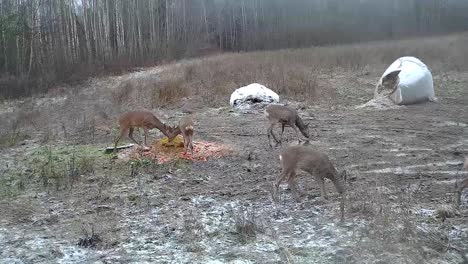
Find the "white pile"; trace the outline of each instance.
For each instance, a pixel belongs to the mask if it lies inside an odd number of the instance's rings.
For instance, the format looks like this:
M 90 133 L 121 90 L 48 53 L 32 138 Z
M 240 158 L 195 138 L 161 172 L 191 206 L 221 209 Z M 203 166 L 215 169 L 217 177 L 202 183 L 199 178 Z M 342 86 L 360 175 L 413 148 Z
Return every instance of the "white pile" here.
M 231 107 L 242 108 L 248 108 L 253 105 L 258 103 L 262 104 L 279 103 L 279 95 L 262 85 L 257 83 L 252 83 L 250 85 L 236 89 L 231 95 L 230 99 L 230 103 Z

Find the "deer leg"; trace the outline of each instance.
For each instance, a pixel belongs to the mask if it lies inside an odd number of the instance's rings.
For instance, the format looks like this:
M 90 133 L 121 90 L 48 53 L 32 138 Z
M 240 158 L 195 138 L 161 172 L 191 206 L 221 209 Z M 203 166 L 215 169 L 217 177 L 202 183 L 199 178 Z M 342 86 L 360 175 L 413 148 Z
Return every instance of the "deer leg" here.
M 297 184 L 296 175 L 295 171 L 292 171 L 289 175 L 288 181 L 288 185 L 292 192 L 296 201 L 296 202 L 300 202 L 302 198 L 301 199 L 302 193 L 298 189 Z
M 268 129 L 267 132 L 269 145 L 271 149 L 272 148 L 271 141 L 271 135 L 277 144 L 278 142 L 278 141 L 275 136 L 273 132 L 273 128 L 275 124 L 273 122 Z
M 187 150 L 187 136 L 186 134 L 182 132 L 181 135 L 182 133 L 184 148 L 184 155 L 186 154 Z
M 271 141 L 271 134 L 270 136 L 271 131 L 270 133 L 271 125 L 267 130 L 268 143 L 270 147 L 271 148 L 272 148 Z
M 147 146 L 147 140 L 148 128 L 144 127 L 143 130 L 144 128 L 144 145 Z
M 320 186 L 321 193 L 321 197 L 326 200 L 328 199 L 325 189 L 325 187 L 324 178 L 323 178 L 319 176 L 315 176 L 316 181 L 317 181 Z
M 278 139 L 274 133 L 273 129 L 275 125 L 276 124 L 272 124 L 270 127 L 270 131 L 273 138 L 277 144 L 281 143 Z
M 192 137 L 190 139 L 190 144 L 191 154 L 193 157 L 193 152 L 194 148 L 193 144 Z
M 460 185 L 457 189 L 456 198 L 456 204 L 457 208 L 459 207 L 461 203 L 461 199 L 462 193 L 465 188 L 468 188 L 468 178 L 467 178 L 463 180 Z
M 301 143 L 301 139 L 300 138 L 297 127 L 295 125 L 291 125 L 291 126 L 294 130 L 295 132 L 299 143 Z
M 136 141 L 133 137 L 134 128 L 129 128 L 129 130 L 128 137 L 134 142 L 138 145 L 142 145 Z
M 284 123 L 281 123 L 282 128 L 279 140 L 281 144 L 282 140 L 283 134 L 284 133 L 285 125 Z
M 121 129 L 120 134 L 115 141 L 114 146 L 114 153 L 116 152 L 117 146 L 118 143 L 123 136 L 129 132 L 129 130 L 127 129 Z
M 184 154 L 187 154 L 187 151 L 189 146 L 189 142 L 188 138 L 184 138 Z
M 282 172 L 277 178 L 275 182 L 273 192 L 273 196 L 274 196 L 276 200 L 278 195 L 279 189 L 279 185 L 280 187 L 281 182 L 285 180 L 288 174 L 286 170 L 283 170 Z
M 340 209 L 340 222 L 343 223 L 345 219 L 344 215 L 345 213 L 345 198 L 344 194 L 341 194 Z

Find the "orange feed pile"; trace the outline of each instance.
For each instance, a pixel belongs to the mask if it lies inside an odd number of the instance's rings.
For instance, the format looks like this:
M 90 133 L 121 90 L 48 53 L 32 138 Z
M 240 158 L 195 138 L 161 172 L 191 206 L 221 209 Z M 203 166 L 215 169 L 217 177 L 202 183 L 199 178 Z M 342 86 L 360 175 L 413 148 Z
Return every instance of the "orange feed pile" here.
M 156 161 L 160 164 L 168 162 L 172 160 L 183 158 L 183 159 L 205 161 L 211 158 L 218 158 L 226 155 L 233 150 L 229 145 L 213 142 L 193 141 L 194 151 L 192 156 L 189 149 L 184 156 L 183 137 L 179 134 L 172 142 L 168 142 L 167 137 L 157 141 L 152 145 L 150 150 L 143 150 L 140 148 L 133 148 L 129 150 L 129 154 L 130 158 L 134 159 L 149 158 Z

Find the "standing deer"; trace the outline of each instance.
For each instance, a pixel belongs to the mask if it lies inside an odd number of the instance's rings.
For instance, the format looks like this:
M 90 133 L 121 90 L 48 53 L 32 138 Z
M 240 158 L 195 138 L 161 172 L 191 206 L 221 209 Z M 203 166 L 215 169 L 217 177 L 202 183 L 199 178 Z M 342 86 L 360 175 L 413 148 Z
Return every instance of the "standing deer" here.
M 464 179 L 459 183 L 457 183 L 458 187 L 457 186 L 456 199 L 456 206 L 459 207 L 461 203 L 461 196 L 464 189 L 468 188 L 468 177 Z M 468 157 L 466 157 L 465 160 L 463 168 L 464 170 L 468 171 Z
M 267 132 L 269 144 L 272 148 L 270 136 L 271 135 L 277 144 L 281 144 L 281 141 L 283 134 L 285 126 L 289 126 L 293 128 L 295 132 L 299 142 L 301 142 L 298 132 L 298 128 L 305 137 L 309 139 L 309 135 L 308 128 L 309 124 L 305 124 L 299 116 L 296 110 L 286 106 L 272 104 L 272 105 L 267 106 L 264 112 L 265 115 L 269 121 L 270 125 Z M 273 131 L 274 126 L 279 123 L 282 127 L 282 129 L 279 141 L 277 139 Z
M 114 145 L 114 152 L 116 151 L 117 145 L 120 140 L 123 136 L 127 136 L 133 141 L 137 144 L 140 145 L 133 137 L 133 133 L 135 128 L 143 128 L 144 132 L 144 145 L 147 146 L 147 135 L 149 130 L 155 128 L 159 129 L 163 134 L 169 137 L 174 129 L 161 122 L 154 114 L 149 111 L 141 110 L 127 112 L 120 116 L 119 120 L 120 130 L 120 134 L 117 138 Z
M 324 181 L 326 177 L 332 181 L 337 191 L 342 197 L 340 208 L 342 221 L 344 218 L 344 200 L 345 184 L 347 176 L 347 172 L 345 170 L 339 174 L 338 173 L 326 154 L 317 151 L 305 146 L 298 145 L 296 146 L 289 146 L 282 150 L 279 158 L 281 163 L 282 171 L 276 180 L 273 192 L 274 199 L 277 199 L 279 187 L 282 181 L 287 180 L 289 187 L 298 203 L 301 199 L 301 194 L 297 189 L 296 175 L 298 170 L 301 170 L 307 172 L 315 177 L 315 180 L 319 183 L 321 192 L 321 197 L 326 200 L 327 196 L 325 189 L 325 185 Z
M 182 119 L 179 123 L 179 128 L 184 139 L 184 154 L 188 153 L 187 152 L 188 147 L 190 147 L 190 150 L 193 157 L 193 148 L 194 150 L 193 143 L 194 124 L 193 120 L 192 115 L 190 115 L 183 118 Z
M 194 129 L 193 114 L 186 116 L 180 120 L 179 125 L 179 126 L 174 129 L 168 137 L 171 142 L 178 134 L 182 134 L 184 141 L 184 154 L 186 154 L 189 147 L 190 147 L 191 153 L 193 157 L 193 137 Z

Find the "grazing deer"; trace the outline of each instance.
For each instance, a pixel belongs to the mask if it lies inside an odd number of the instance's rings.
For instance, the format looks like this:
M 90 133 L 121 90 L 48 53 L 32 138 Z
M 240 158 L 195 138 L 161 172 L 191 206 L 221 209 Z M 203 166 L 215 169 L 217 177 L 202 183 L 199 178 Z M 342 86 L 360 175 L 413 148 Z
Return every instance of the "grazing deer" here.
M 292 108 L 285 106 L 272 104 L 272 105 L 267 106 L 264 112 L 265 116 L 268 118 L 270 125 L 267 132 L 269 144 L 270 147 L 272 147 L 270 138 L 270 134 L 278 145 L 279 143 L 280 145 L 283 134 L 285 126 L 289 126 L 293 128 L 295 132 L 299 142 L 301 142 L 298 132 L 298 128 L 305 137 L 310 138 L 308 130 L 309 123 L 305 124 L 299 116 L 296 110 Z M 273 128 L 278 123 L 282 125 L 282 129 L 279 142 L 273 132 Z
M 190 146 L 191 153 L 193 156 L 193 137 L 194 129 L 193 114 L 186 116 L 180 120 L 178 127 L 174 128 L 174 129 L 168 137 L 169 141 L 172 141 L 177 135 L 182 134 L 184 141 L 184 154 L 188 153 L 187 152 L 187 150 Z
M 297 170 L 301 170 L 307 172 L 315 177 L 315 180 L 319 183 L 321 191 L 321 197 L 326 200 L 327 196 L 325 189 L 325 185 L 324 181 L 326 177 L 332 181 L 337 191 L 341 196 L 341 203 L 340 208 L 342 221 L 344 218 L 344 200 L 345 184 L 347 176 L 347 172 L 345 170 L 339 174 L 338 173 L 326 154 L 317 151 L 305 146 L 299 145 L 295 146 L 289 146 L 282 150 L 279 158 L 281 163 L 282 171 L 276 180 L 273 192 L 274 199 L 277 199 L 278 192 L 281 181 L 287 180 L 289 187 L 298 203 L 301 199 L 301 195 L 297 188 L 296 176 Z
M 184 154 L 188 153 L 187 152 L 188 147 L 190 147 L 190 150 L 193 157 L 193 151 L 194 147 L 193 146 L 193 142 L 194 124 L 192 114 L 181 119 L 179 123 L 179 128 L 183 137 L 184 141 Z
M 120 116 L 119 120 L 120 130 L 120 134 L 117 138 L 114 145 L 114 152 L 116 151 L 117 145 L 120 140 L 123 136 L 127 136 L 133 141 L 137 144 L 140 145 L 133 137 L 133 133 L 135 128 L 143 128 L 144 132 L 144 145 L 147 146 L 147 138 L 148 130 L 155 128 L 159 129 L 163 134 L 169 137 L 174 129 L 161 122 L 154 114 L 149 111 L 141 110 L 136 111 L 131 111 L 124 114 Z
M 461 202 L 461 196 L 464 189 L 468 188 L 468 178 L 464 178 L 460 183 L 457 183 L 456 201 L 456 206 L 459 207 Z M 466 157 L 465 160 L 463 168 L 464 170 L 468 171 L 468 157 Z

